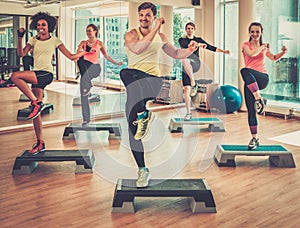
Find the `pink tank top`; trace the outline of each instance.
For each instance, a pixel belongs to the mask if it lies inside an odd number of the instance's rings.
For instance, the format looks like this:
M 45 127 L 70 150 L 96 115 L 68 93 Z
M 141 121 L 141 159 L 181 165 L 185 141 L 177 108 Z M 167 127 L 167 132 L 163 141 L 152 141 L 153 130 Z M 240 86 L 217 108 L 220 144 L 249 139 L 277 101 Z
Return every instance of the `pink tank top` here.
M 100 52 L 100 48 L 98 44 L 99 43 L 98 39 L 91 48 L 91 51 L 87 53 L 83 56 L 85 60 L 92 62 L 94 64 L 95 64 L 99 63 L 98 58 Z
M 260 52 L 257 56 L 251 57 L 244 53 L 244 51 L 243 52 L 244 62 L 246 68 L 248 68 L 253 69 L 262 73 L 267 73 L 267 71 L 265 65 L 265 57 L 266 51 L 264 51 Z M 254 49 L 251 45 L 249 41 L 245 42 L 244 42 L 242 46 L 242 50 L 244 50 L 244 48 L 247 47 L 251 50 L 255 50 Z

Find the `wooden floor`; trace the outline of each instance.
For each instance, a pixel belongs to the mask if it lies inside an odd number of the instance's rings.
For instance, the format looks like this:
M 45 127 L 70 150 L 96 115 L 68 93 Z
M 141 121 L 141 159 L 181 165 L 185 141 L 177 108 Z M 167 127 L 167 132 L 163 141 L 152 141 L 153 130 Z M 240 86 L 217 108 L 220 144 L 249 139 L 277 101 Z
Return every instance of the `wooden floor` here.
M 0 189 L 0 227 L 103 227 L 107 228 L 132 227 L 255 227 L 298 227 L 300 220 L 299 214 L 300 208 L 300 151 L 299 147 L 281 144 L 292 152 L 297 166 L 296 168 L 270 168 L 267 157 L 240 156 L 236 158 L 237 168 L 218 167 L 212 159 L 216 144 L 248 144 L 250 137 L 247 125 L 247 114 L 243 113 L 223 115 L 195 112 L 199 117 L 218 116 L 224 120 L 226 132 L 211 133 L 199 126 L 184 127 L 184 133 L 169 133 L 168 124 L 171 117 L 184 115 L 184 108 L 174 108 L 168 110 L 155 112 L 156 118 L 151 127 L 149 135 L 145 138 L 146 160 L 153 178 L 205 178 L 212 190 L 216 205 L 217 213 L 205 214 L 192 214 L 185 198 L 137 198 L 137 212 L 132 214 L 111 213 L 115 183 L 118 178 L 136 178 L 136 167 L 128 147 L 125 118 L 121 117 L 106 121 L 120 122 L 123 131 L 122 140 L 108 140 L 105 132 L 78 133 L 75 140 L 61 140 L 65 124 L 52 127 L 45 127 L 44 132 L 47 149 L 64 149 L 91 148 L 95 155 L 96 161 L 95 172 L 91 174 L 75 174 L 75 164 L 71 162 L 40 162 L 36 170 L 30 175 L 12 175 L 12 169 L 16 156 L 26 149 L 30 148 L 35 139 L 34 134 L 32 130 L 1 134 Z M 268 138 L 295 131 L 300 130 L 300 122 L 296 120 L 285 120 L 280 118 L 259 116 L 260 128 L 260 140 L 262 144 L 278 144 Z M 2 109 L 2 115 L 15 115 L 15 111 Z

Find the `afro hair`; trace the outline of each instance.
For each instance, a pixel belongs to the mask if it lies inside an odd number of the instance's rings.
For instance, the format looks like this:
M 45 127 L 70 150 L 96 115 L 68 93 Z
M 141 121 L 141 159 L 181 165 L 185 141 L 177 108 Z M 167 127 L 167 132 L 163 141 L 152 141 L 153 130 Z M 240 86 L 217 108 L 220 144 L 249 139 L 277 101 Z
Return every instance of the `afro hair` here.
M 38 12 L 38 13 L 32 16 L 31 17 L 30 29 L 32 30 L 36 30 L 37 29 L 37 25 L 38 21 L 42 19 L 47 21 L 48 25 L 48 30 L 51 34 L 55 29 L 56 27 L 57 19 L 53 16 L 52 16 L 47 12 Z

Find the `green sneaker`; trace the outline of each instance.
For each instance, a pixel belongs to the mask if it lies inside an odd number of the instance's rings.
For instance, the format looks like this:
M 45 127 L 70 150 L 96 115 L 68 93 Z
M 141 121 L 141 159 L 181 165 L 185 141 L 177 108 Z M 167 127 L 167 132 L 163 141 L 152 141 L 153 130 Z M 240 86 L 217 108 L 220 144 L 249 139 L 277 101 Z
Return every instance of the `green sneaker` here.
M 152 112 L 148 111 L 148 116 L 139 120 L 134 121 L 133 124 L 136 125 L 137 125 L 137 130 L 135 136 L 134 135 L 135 140 L 139 140 L 144 138 L 148 132 L 149 130 L 150 124 L 154 118 L 154 114 Z
M 138 172 L 138 178 L 136 182 L 136 187 L 139 188 L 147 187 L 149 185 L 149 181 L 151 177 L 149 170 L 146 168 L 144 169 L 140 169 Z

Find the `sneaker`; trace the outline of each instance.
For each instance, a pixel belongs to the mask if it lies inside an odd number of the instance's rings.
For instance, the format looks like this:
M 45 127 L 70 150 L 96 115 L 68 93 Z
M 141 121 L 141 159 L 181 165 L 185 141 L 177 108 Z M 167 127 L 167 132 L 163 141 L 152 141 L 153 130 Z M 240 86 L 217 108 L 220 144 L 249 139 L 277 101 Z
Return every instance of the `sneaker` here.
M 191 120 L 192 116 L 192 113 L 188 113 L 184 116 L 184 120 L 187 121 Z
M 139 140 L 144 138 L 148 132 L 149 130 L 150 124 L 154 118 L 154 114 L 152 112 L 148 111 L 148 116 L 139 120 L 134 121 L 133 124 L 136 125 L 137 125 L 137 130 L 135 136 L 134 135 L 135 140 Z
M 255 108 L 258 114 L 263 114 L 265 111 L 266 106 L 264 101 L 261 97 L 261 99 L 255 101 Z
M 257 148 L 260 144 L 259 143 L 259 139 L 253 138 L 252 138 L 249 143 L 248 145 L 248 149 L 251 150 L 253 150 Z
M 31 155 L 35 155 L 39 153 L 40 152 L 45 150 L 45 142 L 42 140 L 37 140 L 37 143 L 33 145 L 32 149 L 28 151 Z
M 83 90 L 82 96 L 89 96 L 87 97 L 91 96 L 91 89 L 93 87 L 89 87 L 91 88 L 86 89 Z
M 88 127 L 89 125 L 89 121 L 83 121 L 82 123 L 82 127 Z
M 195 86 L 191 86 L 190 96 L 192 97 L 196 96 L 196 95 L 198 91 L 198 85 L 196 82 Z
M 31 112 L 28 116 L 27 119 L 30 120 L 35 118 L 40 114 L 44 107 L 44 103 L 43 105 L 42 101 L 35 101 L 31 102 Z
M 138 178 L 136 182 L 136 187 L 139 188 L 147 187 L 149 185 L 149 181 L 151 177 L 149 170 L 146 168 L 144 169 L 140 169 L 138 172 Z
M 79 71 L 78 73 L 77 71 L 75 80 L 77 80 L 81 75 Z

